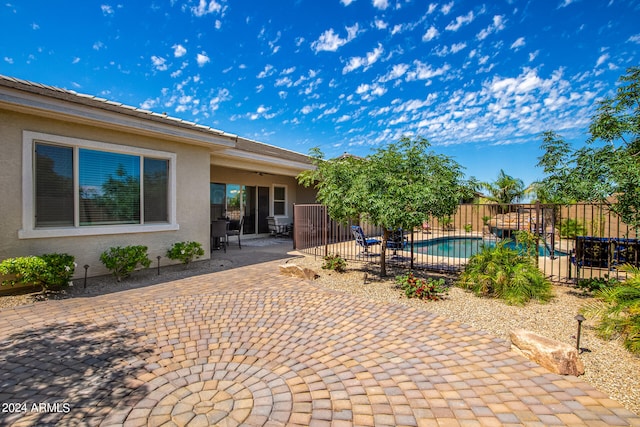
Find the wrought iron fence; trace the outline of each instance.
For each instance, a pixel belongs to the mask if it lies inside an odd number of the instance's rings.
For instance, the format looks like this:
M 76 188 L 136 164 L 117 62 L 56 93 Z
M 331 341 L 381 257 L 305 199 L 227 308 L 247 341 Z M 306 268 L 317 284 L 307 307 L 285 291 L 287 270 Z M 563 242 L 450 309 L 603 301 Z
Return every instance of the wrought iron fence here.
M 521 247 L 516 241 L 517 233 L 525 231 L 537 241 L 536 257 L 540 269 L 552 280 L 561 281 L 626 274 L 618 269 L 626 262 L 640 267 L 640 230 L 629 227 L 604 205 L 585 204 L 563 205 L 523 204 L 508 205 L 486 204 L 464 204 L 450 217 L 431 218 L 415 230 L 403 230 L 403 238 L 390 241 L 386 249 L 387 265 L 398 264 L 408 268 L 441 271 L 455 271 L 463 269 L 469 258 L 486 246 L 494 245 L 502 241 L 520 251 Z M 305 204 L 294 206 L 294 248 L 302 252 L 322 257 L 332 253 L 352 262 L 380 263 L 383 230 L 362 220 L 342 223 L 330 219 L 325 206 Z M 368 244 L 358 243 L 351 226 L 359 226 Z

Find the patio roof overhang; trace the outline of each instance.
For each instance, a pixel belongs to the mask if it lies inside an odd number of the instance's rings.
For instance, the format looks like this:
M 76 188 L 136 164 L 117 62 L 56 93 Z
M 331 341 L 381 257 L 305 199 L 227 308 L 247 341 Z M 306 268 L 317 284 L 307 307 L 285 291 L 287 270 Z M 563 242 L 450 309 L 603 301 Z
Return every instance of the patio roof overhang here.
M 234 148 L 225 148 L 227 149 L 213 150 L 211 157 L 211 164 L 215 166 L 219 166 L 260 173 L 264 173 L 295 177 L 301 172 L 314 167 L 309 163 L 289 159 L 275 158 L 273 156 L 239 150 Z

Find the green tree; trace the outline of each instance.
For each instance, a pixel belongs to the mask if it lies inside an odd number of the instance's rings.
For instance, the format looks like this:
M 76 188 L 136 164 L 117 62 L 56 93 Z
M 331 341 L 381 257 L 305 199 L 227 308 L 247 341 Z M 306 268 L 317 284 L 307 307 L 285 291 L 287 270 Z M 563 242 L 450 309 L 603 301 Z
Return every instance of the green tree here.
M 501 169 L 495 182 L 483 182 L 479 183 L 480 187 L 485 189 L 490 193 L 484 197 L 493 203 L 497 203 L 500 207 L 501 211 L 505 212 L 507 209 L 507 205 L 518 202 L 525 195 L 525 187 L 522 180 L 508 175 Z
M 371 223 L 384 229 L 381 253 L 381 275 L 386 276 L 386 244 L 390 236 L 390 230 L 400 229 L 411 230 L 419 226 L 431 216 L 441 217 L 451 215 L 455 212 L 461 199 L 473 192 L 464 180 L 461 166 L 452 159 L 429 150 L 430 144 L 424 137 L 413 138 L 403 137 L 398 141 L 376 151 L 365 158 L 346 156 L 326 162 L 319 149 L 312 149 L 311 156 L 316 169 L 303 172 L 298 177 L 299 183 L 305 186 L 314 186 L 317 190 L 317 200 L 327 206 L 329 215 L 332 219 L 343 222 L 363 216 Z
M 615 95 L 600 101 L 589 128 L 590 135 L 584 146 L 575 150 L 555 132 L 548 131 L 543 134 L 542 148 L 544 153 L 539 159 L 538 166 L 542 167 L 546 175 L 541 184 L 542 190 L 550 199 L 564 203 L 579 201 L 603 203 L 630 225 L 636 227 L 640 226 L 640 164 L 638 160 L 640 153 L 640 66 L 627 69 L 627 74 L 620 78 L 620 84 Z

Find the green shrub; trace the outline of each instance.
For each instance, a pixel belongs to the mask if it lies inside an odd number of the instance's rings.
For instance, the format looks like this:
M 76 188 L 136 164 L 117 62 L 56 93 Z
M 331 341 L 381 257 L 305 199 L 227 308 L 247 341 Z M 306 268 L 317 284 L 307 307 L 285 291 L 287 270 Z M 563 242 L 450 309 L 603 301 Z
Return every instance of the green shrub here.
M 472 224 L 465 224 L 464 227 L 465 232 L 470 232 L 474 229 L 473 228 Z
M 551 284 L 535 264 L 533 259 L 505 246 L 508 240 L 504 240 L 493 247 L 486 246 L 478 253 L 470 257 L 469 261 L 459 279 L 458 286 L 473 291 L 476 295 L 500 298 L 510 305 L 523 305 L 531 299 L 536 299 L 543 302 L 550 300 L 552 296 Z
M 433 300 L 438 300 L 442 299 L 442 294 L 446 292 L 445 282 L 444 279 L 430 279 L 416 278 L 412 272 L 408 273 L 408 274 L 396 277 L 396 282 L 404 292 L 408 298 L 415 298 Z
M 41 258 L 46 262 L 47 267 L 42 279 L 48 289 L 60 289 L 65 287 L 71 283 L 71 279 L 75 272 L 75 268 L 77 265 L 73 256 L 68 254 L 52 253 L 42 255 Z
M 640 354 L 640 269 L 627 265 L 620 269 L 633 274 L 626 281 L 617 283 L 594 292 L 595 300 L 582 307 L 581 311 L 586 317 L 597 319 L 596 331 L 602 338 L 609 339 L 621 337 L 626 348 L 633 353 Z
M 610 278 L 607 274 L 603 277 L 579 279 L 576 284 L 576 287 L 588 293 L 592 293 L 612 287 L 620 283 L 616 278 Z
M 574 239 L 578 236 L 586 235 L 587 233 L 586 229 L 582 222 L 578 220 L 568 218 L 561 221 L 558 227 L 559 233 L 561 237 L 565 238 Z
M 529 231 L 524 230 L 520 230 L 513 233 L 518 247 L 518 251 L 523 255 L 534 257 L 538 256 L 538 251 L 539 237 L 535 234 Z
M 134 245 L 123 247 L 111 247 L 100 255 L 100 260 L 106 267 L 116 278 L 118 283 L 124 278 L 128 277 L 139 265 L 148 268 L 151 262 L 147 254 L 147 247 L 142 245 Z
M 346 271 L 346 261 L 337 254 L 329 254 L 323 258 L 325 262 L 322 267 L 323 269 L 327 269 L 336 271 L 341 273 Z
M 172 247 L 167 251 L 166 255 L 169 259 L 181 261 L 183 264 L 187 265 L 197 258 L 205 254 L 201 244 L 197 242 L 188 241 L 186 242 L 178 242 L 172 245 Z
M 10 258 L 3 260 L 0 264 L 0 275 L 9 276 L 2 280 L 2 285 L 8 285 L 13 286 L 17 284 L 26 285 L 42 285 L 41 279 L 46 270 L 47 266 L 46 262 L 41 257 L 35 256 L 27 256 L 23 257 Z
M 3 285 L 8 285 L 12 286 L 17 284 L 26 285 L 41 286 L 43 292 L 48 289 L 53 290 L 58 290 L 67 286 L 70 282 L 75 270 L 75 259 L 72 255 L 52 253 L 39 256 L 33 256 L 19 257 L 6 259 L 0 263 L 0 275 L 7 276 L 1 283 Z

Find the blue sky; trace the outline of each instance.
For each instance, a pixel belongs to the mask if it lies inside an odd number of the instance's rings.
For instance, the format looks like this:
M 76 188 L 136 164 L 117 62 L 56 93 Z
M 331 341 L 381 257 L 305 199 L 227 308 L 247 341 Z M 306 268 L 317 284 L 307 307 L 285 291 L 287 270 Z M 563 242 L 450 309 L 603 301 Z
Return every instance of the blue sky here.
M 640 1 L 636 0 L 440 1 L 396 0 L 245 0 L 61 1 L 9 0 L 0 7 L 0 74 L 65 88 L 182 118 L 273 145 L 305 153 L 317 145 L 329 158 L 347 152 L 362 156 L 407 134 L 427 137 L 436 152 L 449 155 L 465 167 L 467 175 L 492 182 L 501 168 L 528 183 L 543 176 L 536 166 L 542 131 L 555 130 L 576 145 L 583 143 L 597 100 L 614 93 L 617 81 L 628 67 L 640 65 Z

